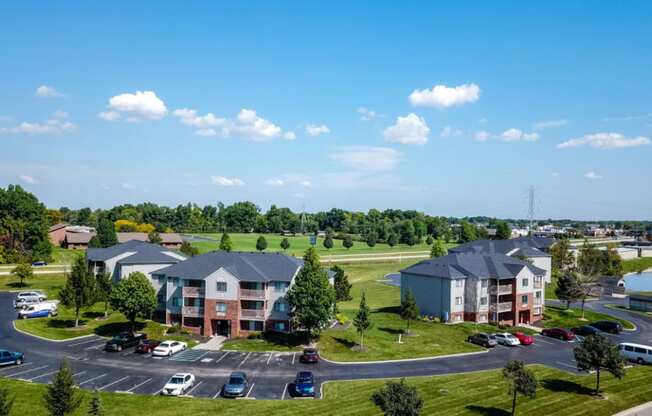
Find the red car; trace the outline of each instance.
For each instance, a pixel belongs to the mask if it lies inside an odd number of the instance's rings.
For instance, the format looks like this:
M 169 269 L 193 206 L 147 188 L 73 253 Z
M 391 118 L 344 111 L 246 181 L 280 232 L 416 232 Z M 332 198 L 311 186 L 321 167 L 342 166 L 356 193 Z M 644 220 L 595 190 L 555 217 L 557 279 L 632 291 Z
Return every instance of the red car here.
M 159 345 L 161 341 L 155 340 L 143 340 L 135 347 L 135 352 L 142 353 L 150 353 Z
M 571 331 L 564 328 L 547 328 L 542 331 L 542 335 L 566 341 L 571 341 L 575 339 L 575 334 Z
M 533 337 L 528 335 L 521 332 L 515 332 L 513 335 L 520 341 L 521 345 L 529 345 L 533 344 L 534 340 L 534 338 Z
M 300 357 L 300 362 L 305 363 L 317 363 L 319 360 L 319 354 L 316 348 L 307 348 L 305 349 L 304 349 L 302 354 Z

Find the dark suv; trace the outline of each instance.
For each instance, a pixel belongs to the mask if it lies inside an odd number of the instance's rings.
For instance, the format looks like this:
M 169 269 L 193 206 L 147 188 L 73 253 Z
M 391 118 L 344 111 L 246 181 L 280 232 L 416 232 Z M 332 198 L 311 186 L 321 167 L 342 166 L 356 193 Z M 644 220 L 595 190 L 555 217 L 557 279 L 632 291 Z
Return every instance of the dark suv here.
M 468 337 L 467 340 L 468 342 L 482 346 L 488 348 L 492 348 L 496 346 L 497 342 L 495 336 L 490 334 L 482 333 L 477 333 Z
M 121 351 L 125 348 L 133 347 L 139 344 L 141 340 L 146 339 L 146 334 L 134 334 L 130 332 L 124 332 L 115 336 L 105 344 L 105 351 Z
M 619 334 L 623 329 L 623 325 L 616 321 L 611 321 L 606 320 L 602 321 L 593 322 L 589 325 L 600 330 L 601 331 L 614 334 Z
M 583 325 L 578 327 L 572 328 L 572 332 L 577 335 L 580 336 L 584 336 L 595 335 L 599 333 L 600 331 L 594 327 L 592 326 L 587 325 Z
M 303 363 L 317 363 L 319 360 L 319 354 L 316 348 L 305 348 L 303 351 L 302 355 L 300 357 L 300 361 Z

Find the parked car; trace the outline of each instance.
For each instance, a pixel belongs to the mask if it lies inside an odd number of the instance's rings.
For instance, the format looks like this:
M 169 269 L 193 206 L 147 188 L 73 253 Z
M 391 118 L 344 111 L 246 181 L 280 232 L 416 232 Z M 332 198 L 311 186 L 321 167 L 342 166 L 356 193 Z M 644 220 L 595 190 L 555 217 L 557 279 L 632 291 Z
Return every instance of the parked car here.
M 222 395 L 225 397 L 243 397 L 246 395 L 248 387 L 249 386 L 246 374 L 243 372 L 232 372 L 228 380 L 224 385 L 222 391 Z
M 46 266 L 47 264 L 47 262 L 43 261 L 35 261 L 30 264 L 34 267 Z
M 513 335 L 520 341 L 521 345 L 527 346 L 528 345 L 532 345 L 534 342 L 534 337 L 533 337 L 522 332 L 515 332 Z
M 520 342 L 518 338 L 513 335 L 509 333 L 497 333 L 499 334 L 495 334 L 496 342 L 503 345 L 508 346 L 515 346 L 520 345 Z
M 8 365 L 12 364 L 19 365 L 24 362 L 24 354 L 20 352 L 15 352 L 2 349 L 0 352 L 0 365 L 5 366 L 3 365 Z
M 37 297 L 27 297 L 17 298 L 14 302 L 14 308 L 19 309 L 24 309 L 28 307 L 29 306 L 35 305 L 41 303 L 41 299 Z
M 58 314 L 57 306 L 53 303 L 48 302 L 44 302 L 31 305 L 19 311 L 18 316 L 19 319 L 37 318 L 55 316 Z
M 184 342 L 178 341 L 173 341 L 167 340 L 169 341 L 164 341 L 159 344 L 151 353 L 155 356 L 170 356 L 186 349 L 188 345 Z
M 572 328 L 572 332 L 576 335 L 584 337 L 586 336 L 599 334 L 597 333 L 601 332 L 596 328 L 592 326 L 588 325 L 583 325 L 578 327 Z
M 646 345 L 630 343 L 620 343 L 619 346 L 620 354 L 628 360 L 636 362 L 639 364 L 652 364 L 652 347 Z
M 142 340 L 146 339 L 147 335 L 145 334 L 136 334 L 129 332 L 124 332 L 115 336 L 110 340 L 106 342 L 105 347 L 105 351 L 121 351 L 126 348 L 132 347 L 138 345 Z
M 194 386 L 195 380 L 195 375 L 188 373 L 178 373 L 173 375 L 169 381 L 165 385 L 161 391 L 161 395 L 174 396 L 178 396 L 183 394 L 189 391 Z
M 623 325 L 616 321 L 602 320 L 604 321 L 597 321 L 589 325 L 604 332 L 615 334 L 619 334 L 623 329 Z
M 35 290 L 31 291 L 26 291 L 18 292 L 17 296 L 17 300 L 26 297 L 35 297 L 39 299 L 41 301 L 43 301 L 47 299 L 47 297 L 42 291 L 38 290 Z
M 564 328 L 547 328 L 542 331 L 542 335 L 561 340 L 567 341 L 571 341 L 575 339 L 575 334 L 569 330 Z
M 319 354 L 317 349 L 315 348 L 305 348 L 302 353 L 300 357 L 300 362 L 307 363 L 317 363 L 319 360 Z
M 136 347 L 135 352 L 142 353 L 152 353 L 155 348 L 162 342 L 157 340 L 152 340 L 142 339 L 138 344 Z
M 467 340 L 468 342 L 483 346 L 487 348 L 492 348 L 497 345 L 496 336 L 484 333 L 477 333 L 468 337 Z
M 306 371 L 301 371 L 297 373 L 294 384 L 294 391 L 295 395 L 303 397 L 314 397 L 315 395 L 314 377 L 312 372 Z

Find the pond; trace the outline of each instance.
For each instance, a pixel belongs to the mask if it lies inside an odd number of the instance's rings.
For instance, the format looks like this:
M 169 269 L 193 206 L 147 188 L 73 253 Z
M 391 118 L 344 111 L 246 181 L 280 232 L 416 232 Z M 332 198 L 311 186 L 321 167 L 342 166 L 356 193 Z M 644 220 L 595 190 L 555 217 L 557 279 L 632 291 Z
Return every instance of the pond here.
M 393 286 L 397 286 L 400 287 L 401 283 L 400 277 L 400 273 L 391 273 L 384 276 L 383 283 Z
M 648 291 L 652 291 L 652 272 L 645 272 L 638 274 L 630 274 L 624 277 L 626 291 L 629 292 Z

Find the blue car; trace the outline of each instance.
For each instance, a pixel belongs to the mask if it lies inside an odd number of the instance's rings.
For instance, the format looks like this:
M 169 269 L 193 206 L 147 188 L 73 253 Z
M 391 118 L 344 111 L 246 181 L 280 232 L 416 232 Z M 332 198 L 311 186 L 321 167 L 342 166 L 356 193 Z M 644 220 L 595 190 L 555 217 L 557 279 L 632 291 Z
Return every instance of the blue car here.
M 302 371 L 297 373 L 296 378 L 294 384 L 294 391 L 296 396 L 307 397 L 315 397 L 315 388 L 314 377 L 312 372 L 306 371 Z
M 7 365 L 14 364 L 19 365 L 24 362 L 24 354 L 19 352 L 14 352 L 6 350 L 0 350 L 0 365 Z

